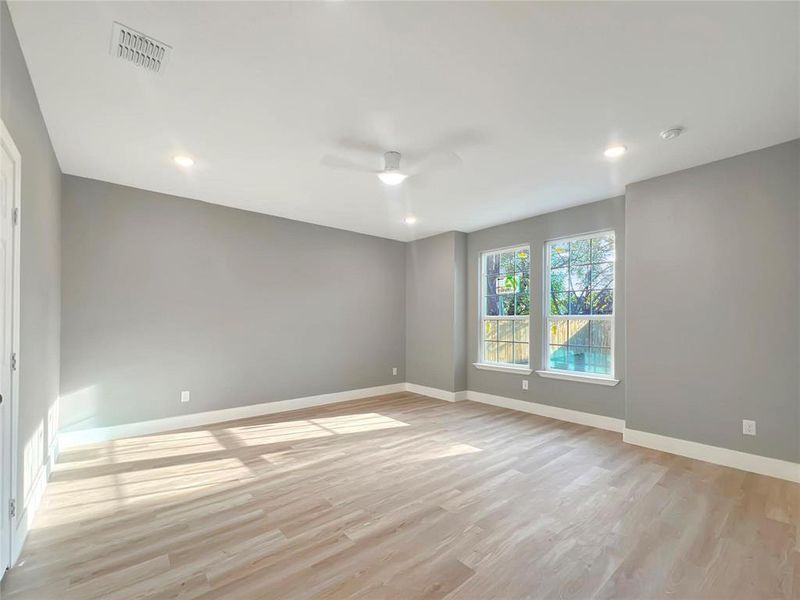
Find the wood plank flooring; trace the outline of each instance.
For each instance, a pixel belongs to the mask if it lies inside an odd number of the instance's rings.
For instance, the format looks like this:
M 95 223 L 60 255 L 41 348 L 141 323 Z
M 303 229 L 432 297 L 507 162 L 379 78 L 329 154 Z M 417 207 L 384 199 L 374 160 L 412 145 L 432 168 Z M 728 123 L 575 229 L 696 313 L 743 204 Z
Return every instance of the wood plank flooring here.
M 62 453 L 19 565 L 3 581 L 4 600 L 46 600 L 340 598 L 442 598 L 480 600 L 495 598 L 800 598 L 800 485 L 626 445 L 618 434 L 469 402 L 446 403 L 407 392 L 313 409 L 83 447 Z

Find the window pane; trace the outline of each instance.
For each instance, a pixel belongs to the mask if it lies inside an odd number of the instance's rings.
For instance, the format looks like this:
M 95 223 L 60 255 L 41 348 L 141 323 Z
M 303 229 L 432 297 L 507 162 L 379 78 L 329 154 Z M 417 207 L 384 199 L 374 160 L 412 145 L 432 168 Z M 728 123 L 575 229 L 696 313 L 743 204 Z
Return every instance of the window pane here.
M 564 319 L 559 319 L 557 320 L 551 320 L 549 324 L 549 344 L 566 345 L 568 338 L 568 320 Z
M 608 234 L 608 235 L 592 239 L 592 262 L 600 262 L 615 261 L 615 243 L 613 234 Z
M 514 321 L 510 319 L 503 319 L 497 321 L 497 336 L 498 341 L 513 341 L 514 338 L 513 333 L 513 327 Z
M 564 315 L 569 314 L 569 292 L 551 292 L 550 297 L 550 315 Z
M 590 295 L 591 313 L 598 315 L 613 314 L 613 292 L 609 290 L 597 292 L 591 292 Z
M 489 316 L 498 316 L 501 312 L 501 304 L 499 296 L 486 296 L 484 300 L 484 315 Z
M 568 354 L 566 346 L 556 346 L 552 345 L 549 347 L 550 351 L 548 363 L 550 369 L 555 369 L 566 370 L 568 367 Z
M 530 268 L 530 254 L 528 249 L 519 249 L 516 253 L 516 257 L 515 270 L 521 272 L 529 272 Z
M 508 315 L 512 316 L 515 315 L 515 295 L 512 294 L 508 295 L 499 296 L 500 310 L 500 315 Z
M 485 261 L 485 273 L 488 275 L 493 275 L 499 273 L 500 263 L 500 257 L 499 253 L 492 253 L 484 255 Z
M 529 315 L 530 303 L 530 298 L 528 294 L 516 294 L 516 315 Z
M 494 284 L 495 290 L 490 293 L 503 294 L 512 294 L 516 292 L 518 287 L 518 281 L 514 274 L 509 274 L 496 276 L 494 279 L 495 283 Z
M 550 270 L 550 290 L 557 293 L 564 292 L 569 290 L 569 270 L 566 268 L 558 268 Z
M 591 240 L 587 239 L 581 239 L 583 240 L 572 241 L 570 244 L 570 265 L 578 265 L 580 264 L 585 265 L 591 263 Z
M 568 345 L 573 346 L 588 346 L 590 337 L 590 322 L 586 319 L 571 319 L 568 321 L 569 325 L 569 336 Z
M 492 295 L 496 294 L 495 288 L 496 284 L 495 280 L 497 276 L 496 274 L 494 275 L 487 275 L 483 277 L 484 287 L 484 295 Z
M 512 273 L 515 271 L 514 260 L 516 254 L 512 251 L 505 251 L 500 254 L 500 274 Z
M 498 342 L 497 347 L 497 362 L 511 364 L 513 363 L 513 343 L 507 342 Z
M 569 298 L 569 303 L 568 314 L 575 315 L 586 315 L 590 314 L 590 310 L 589 297 L 588 293 L 584 293 L 568 292 Z
M 514 340 L 517 342 L 529 342 L 529 323 L 528 319 L 523 320 L 514 320 Z
M 529 292 L 530 286 L 530 277 L 528 273 L 517 273 L 517 291 L 521 293 L 525 293 Z
M 497 320 L 484 320 L 484 340 L 489 341 L 497 341 Z
M 578 346 L 574 347 L 570 346 L 566 354 L 566 369 L 573 371 L 605 375 L 610 374 L 610 349 L 591 348 L 584 346 Z
M 593 320 L 591 323 L 590 345 L 594 347 L 599 347 L 610 348 L 611 344 L 611 322 L 607 320 Z
M 529 347 L 527 343 L 514 343 L 513 346 L 513 351 L 514 363 L 520 365 L 525 365 L 529 364 Z
M 576 346 L 570 346 L 568 352 L 569 369 L 574 371 L 585 372 L 589 349 L 588 347 Z
M 589 289 L 589 279 L 590 267 L 586 265 L 574 265 L 570 267 L 569 276 L 570 289 L 576 291 L 583 291 Z
M 569 261 L 569 242 L 564 242 L 562 243 L 555 243 L 550 246 L 550 257 L 551 263 L 550 267 L 553 269 L 567 266 Z
M 601 375 L 611 375 L 611 350 L 603 348 L 592 348 L 588 350 L 586 357 L 586 372 Z
M 484 342 L 484 361 L 489 362 L 497 362 L 497 342 Z
M 591 270 L 591 286 L 593 290 L 599 290 L 607 288 L 613 288 L 614 284 L 614 263 L 602 263 L 592 265 Z

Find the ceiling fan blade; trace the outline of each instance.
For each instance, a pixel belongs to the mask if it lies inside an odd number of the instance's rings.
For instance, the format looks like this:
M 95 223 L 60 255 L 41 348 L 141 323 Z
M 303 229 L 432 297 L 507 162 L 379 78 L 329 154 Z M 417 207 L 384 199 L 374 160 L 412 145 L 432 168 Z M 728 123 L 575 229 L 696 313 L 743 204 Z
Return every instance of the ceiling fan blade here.
M 366 154 L 382 156 L 387 149 L 380 145 L 368 141 L 350 137 L 345 137 L 337 140 L 337 145 L 344 150 L 358 152 Z M 388 150 L 393 150 L 393 148 L 388 148 Z
M 442 153 L 457 152 L 485 144 L 487 140 L 486 136 L 474 130 L 467 129 L 464 130 L 452 132 L 440 138 L 437 143 L 430 145 L 426 150 L 416 153 L 418 160 L 423 160 Z
M 319 163 L 327 167 L 336 169 L 347 170 L 356 172 L 369 173 L 375 174 L 377 171 L 364 165 L 343 157 L 331 155 L 324 155 Z
M 427 155 L 423 158 L 413 163 L 413 172 L 427 174 L 460 166 L 464 163 L 459 155 L 451 151 L 446 152 L 438 152 Z

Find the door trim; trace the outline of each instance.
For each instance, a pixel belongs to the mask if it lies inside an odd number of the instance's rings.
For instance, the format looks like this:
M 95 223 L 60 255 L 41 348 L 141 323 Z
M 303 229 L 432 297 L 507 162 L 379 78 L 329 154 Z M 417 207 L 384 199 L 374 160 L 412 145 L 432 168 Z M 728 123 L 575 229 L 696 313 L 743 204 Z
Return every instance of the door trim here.
M 18 480 L 18 419 L 19 367 L 11 371 L 10 386 L 10 397 L 4 401 L 8 404 L 5 415 L 9 418 L 3 419 L 3 463 L 0 478 L 0 498 L 2 502 L 0 509 L 0 516 L 3 520 L 6 540 L 0 540 L 5 546 L 5 554 L 9 564 L 0 566 L 0 576 L 14 564 L 15 558 L 14 554 L 17 519 L 11 517 L 9 510 L 10 500 L 15 496 Z M 12 350 L 16 355 L 19 364 L 20 316 L 21 303 L 20 298 L 20 244 L 22 219 L 21 198 L 22 194 L 21 183 L 21 155 L 3 121 L 0 118 L 0 143 L 11 156 L 14 161 L 14 177 L 13 208 L 17 210 L 16 223 L 13 227 L 13 270 L 12 283 L 13 287 L 12 300 Z M 17 498 L 17 516 L 23 507 L 19 507 L 19 499 Z

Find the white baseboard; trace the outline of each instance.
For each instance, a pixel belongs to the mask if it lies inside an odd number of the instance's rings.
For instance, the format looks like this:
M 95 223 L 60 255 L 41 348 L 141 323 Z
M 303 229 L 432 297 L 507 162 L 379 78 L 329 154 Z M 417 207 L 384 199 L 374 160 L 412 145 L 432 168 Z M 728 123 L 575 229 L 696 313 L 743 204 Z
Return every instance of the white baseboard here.
M 467 391 L 453 392 L 407 382 L 405 385 L 405 390 L 411 392 L 446 401 L 453 402 L 467 399 Z
M 624 428 L 624 420 L 580 411 L 499 396 L 470 390 L 467 394 L 467 399 L 472 401 L 510 409 L 579 424 L 616 432 L 622 432 Z
M 621 433 L 625 442 L 674 454 L 795 482 L 800 482 L 800 464 L 625 428 L 625 420 L 470 390 L 453 392 L 406 382 L 239 407 L 178 416 L 155 420 L 108 427 L 61 433 L 52 448 L 47 471 L 48 476 L 59 450 L 90 443 L 193 427 L 365 398 L 396 392 L 407 391 L 450 402 L 468 400 Z M 43 494 L 44 488 L 39 491 L 37 478 L 37 494 Z
M 800 464 L 773 458 L 761 456 L 725 448 L 680 439 L 642 431 L 625 428 L 623 432 L 623 440 L 628 443 L 673 454 L 711 463 L 795 482 L 800 483 Z
M 360 399 L 392 393 L 406 391 L 404 382 L 379 386 L 257 404 L 176 416 L 153 420 L 120 425 L 60 433 L 58 437 L 59 446 L 62 450 L 85 444 L 158 433 L 271 414 Z
M 17 508 L 19 512 L 15 519 L 12 534 L 12 544 L 10 562 L 12 567 L 17 563 L 26 539 L 42 501 L 54 466 L 58 458 L 59 448 L 57 436 L 48 449 L 48 455 L 45 461 L 41 466 L 22 505 Z

